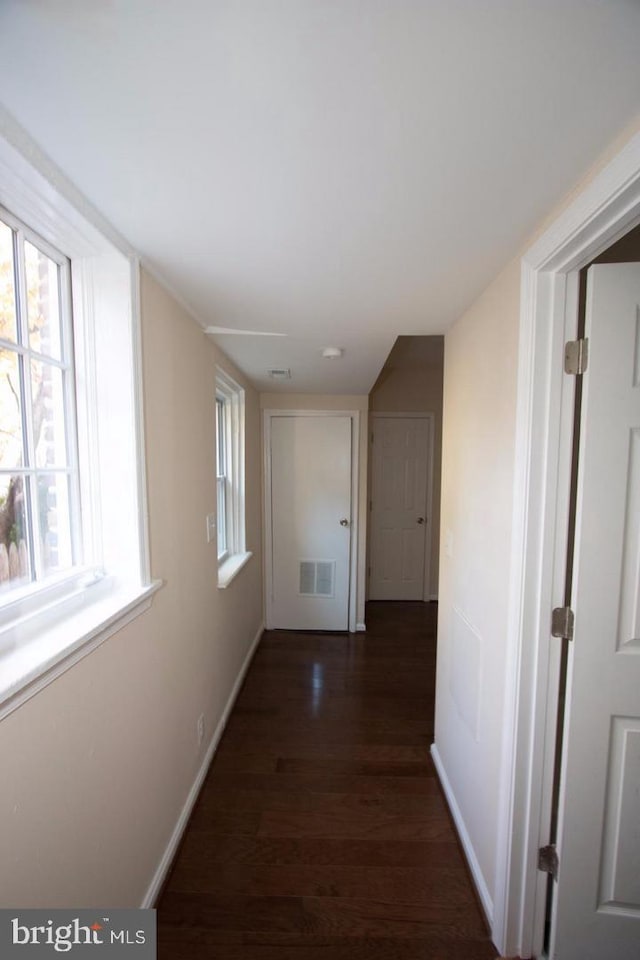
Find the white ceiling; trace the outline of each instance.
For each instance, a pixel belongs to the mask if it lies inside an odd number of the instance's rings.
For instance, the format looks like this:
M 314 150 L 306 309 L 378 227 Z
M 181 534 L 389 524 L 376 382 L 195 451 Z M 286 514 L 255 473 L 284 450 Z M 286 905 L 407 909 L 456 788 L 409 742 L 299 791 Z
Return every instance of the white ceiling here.
M 202 325 L 285 333 L 281 338 L 222 335 L 218 342 L 261 388 L 358 393 L 369 391 L 397 335 L 443 333 L 516 251 L 533 228 L 640 109 L 640 3 L 636 0 L 0 0 L 0 92 L 7 110 L 192 311 Z M 268 366 L 291 367 L 292 380 L 278 385 L 265 378 Z M 345 348 L 342 361 L 322 361 L 319 350 L 328 344 Z

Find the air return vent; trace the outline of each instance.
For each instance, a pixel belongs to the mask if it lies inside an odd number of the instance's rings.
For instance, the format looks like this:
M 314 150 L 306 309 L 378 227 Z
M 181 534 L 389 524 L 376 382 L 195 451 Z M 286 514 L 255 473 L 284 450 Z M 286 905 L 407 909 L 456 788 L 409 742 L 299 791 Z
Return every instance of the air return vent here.
M 306 560 L 300 562 L 299 591 L 300 596 L 312 596 L 330 598 L 334 596 L 335 576 L 335 561 L 317 560 Z

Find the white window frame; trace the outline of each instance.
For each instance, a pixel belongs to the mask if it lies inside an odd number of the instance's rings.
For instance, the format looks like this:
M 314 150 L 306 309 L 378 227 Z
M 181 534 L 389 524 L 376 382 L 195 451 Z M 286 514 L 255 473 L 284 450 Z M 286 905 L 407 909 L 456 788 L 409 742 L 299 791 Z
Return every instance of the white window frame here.
M 227 454 L 227 407 L 225 398 L 216 393 L 216 498 L 218 563 L 222 563 L 229 557 L 227 527 L 227 486 L 231 480 L 228 475 Z
M 150 580 L 143 437 L 139 297 L 139 264 L 135 253 L 95 212 L 9 116 L 0 107 L 0 205 L 70 262 L 75 363 L 82 562 L 65 575 L 3 605 L 0 617 L 0 719 L 10 713 L 149 606 L 159 583 Z
M 56 590 L 67 581 L 84 574 L 82 567 L 83 548 L 81 532 L 81 515 L 78 479 L 75 373 L 71 295 L 71 275 L 69 259 L 59 250 L 53 247 L 9 211 L 0 205 L 0 219 L 18 237 L 14 252 L 14 265 L 18 274 L 14 277 L 16 312 L 16 341 L 0 340 L 0 346 L 18 357 L 23 356 L 24 370 L 23 396 L 21 400 L 22 442 L 27 454 L 26 462 L 20 467 L 11 468 L 12 475 L 21 475 L 26 483 L 49 470 L 37 466 L 34 446 L 35 440 L 30 424 L 32 413 L 32 392 L 29 380 L 29 366 L 32 361 L 41 362 L 61 371 L 64 379 L 63 396 L 66 454 L 65 466 L 56 466 L 52 472 L 68 476 L 69 494 L 71 548 L 75 561 L 71 568 L 50 575 L 43 570 L 39 550 L 29 551 L 31 574 L 28 582 L 0 592 L 0 628 L 13 618 L 11 611 L 16 601 L 29 605 L 38 592 Z M 42 354 L 31 346 L 27 330 L 24 252 L 23 244 L 28 242 L 58 266 L 59 327 L 61 336 L 59 357 Z M 28 539 L 32 544 L 39 526 L 37 515 L 40 507 L 32 484 L 27 513 Z
M 229 585 L 252 556 L 251 552 L 246 550 L 245 507 L 245 390 L 223 368 L 216 367 L 216 404 L 221 403 L 221 417 L 216 416 L 216 423 L 221 420 L 224 433 L 222 441 L 216 435 L 216 452 L 221 448 L 224 452 L 224 481 L 222 476 L 216 476 L 217 485 L 224 482 L 224 497 L 219 496 L 217 489 L 216 503 L 224 500 L 224 515 L 220 517 L 218 505 L 217 512 L 217 525 L 225 530 L 224 549 L 218 554 L 218 587 L 224 589 Z

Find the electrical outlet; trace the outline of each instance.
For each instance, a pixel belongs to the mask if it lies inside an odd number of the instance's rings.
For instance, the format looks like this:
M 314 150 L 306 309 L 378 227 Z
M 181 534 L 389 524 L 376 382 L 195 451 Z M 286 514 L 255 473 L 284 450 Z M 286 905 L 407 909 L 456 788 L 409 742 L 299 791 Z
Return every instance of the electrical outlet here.
M 207 543 L 216 542 L 217 538 L 216 531 L 216 515 L 212 513 L 206 516 Z
M 197 735 L 198 745 L 201 746 L 203 742 L 205 733 L 205 717 L 203 713 L 201 713 L 197 721 Z

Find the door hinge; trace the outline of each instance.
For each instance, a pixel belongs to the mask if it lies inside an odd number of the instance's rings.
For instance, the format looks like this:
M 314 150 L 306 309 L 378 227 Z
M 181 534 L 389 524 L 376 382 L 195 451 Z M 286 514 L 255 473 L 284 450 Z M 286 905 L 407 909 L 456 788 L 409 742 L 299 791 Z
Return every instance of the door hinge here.
M 556 881 L 558 876 L 559 861 L 556 849 L 555 844 L 552 844 L 539 848 L 538 855 L 538 870 L 550 874 Z
M 372 512 L 373 506 L 372 500 L 370 500 L 369 503 L 369 508 L 370 512 Z
M 586 371 L 588 364 L 588 339 L 584 338 L 573 341 L 568 341 L 565 345 L 564 370 L 567 374 L 576 375 L 581 375 Z
M 553 609 L 552 613 L 551 632 L 552 636 L 569 640 L 573 640 L 574 636 L 574 622 L 575 618 L 574 613 L 570 607 L 558 607 Z

